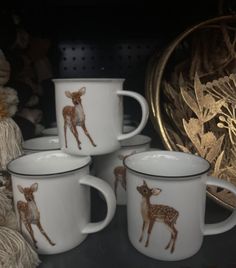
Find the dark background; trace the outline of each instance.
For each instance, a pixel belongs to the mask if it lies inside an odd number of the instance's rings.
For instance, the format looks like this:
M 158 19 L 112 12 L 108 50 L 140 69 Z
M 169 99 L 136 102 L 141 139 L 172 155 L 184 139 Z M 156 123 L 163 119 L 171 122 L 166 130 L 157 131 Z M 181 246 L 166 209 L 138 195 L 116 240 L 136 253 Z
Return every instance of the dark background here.
M 49 56 L 53 64 L 54 77 L 122 77 L 126 78 L 125 88 L 145 95 L 145 84 L 147 65 L 154 53 L 161 54 L 171 41 L 188 28 L 205 20 L 221 15 L 234 13 L 235 1 L 200 0 L 176 1 L 167 0 L 159 1 L 118 1 L 64 0 L 62 1 L 32 1 L 26 4 L 22 0 L 16 7 L 2 7 L 0 11 L 1 27 L 0 41 L 6 37 L 11 40 L 11 33 L 6 26 L 7 22 L 2 14 L 6 12 L 16 12 L 21 16 L 24 27 L 33 36 L 48 38 L 52 41 L 52 45 Z M 123 207 L 117 209 L 116 217 L 106 229 L 94 235 L 90 235 L 87 240 L 78 247 L 64 254 L 40 256 L 42 268 L 63 267 L 133 267 L 200 268 L 235 268 L 235 245 L 236 241 L 235 230 L 216 236 L 210 236 L 206 237 L 201 251 L 193 257 L 185 261 L 172 263 L 155 261 L 140 254 L 130 245 L 127 234 L 126 211 Z M 229 212 L 208 199 L 206 219 L 208 223 L 221 220 L 228 216 Z M 105 212 L 106 208 L 101 199 L 96 198 L 92 209 L 94 220 L 101 219 Z M 144 132 L 152 137 L 155 145 L 159 145 L 160 140 L 149 119 Z M 140 116 L 137 104 L 128 102 L 125 106 L 125 111 L 131 114 L 136 120 Z M 52 108 L 54 102 L 53 93 L 47 96 L 49 112 L 44 113 L 53 121 Z
M 134 1 L 128 0 L 124 1 L 68 1 L 53 1 L 33 1 L 28 5 L 21 5 L 21 7 L 8 8 L 8 10 L 16 10 L 21 16 L 28 31 L 34 34 L 38 34 L 49 35 L 56 38 L 98 38 L 96 39 L 115 37 L 157 37 L 163 40 L 175 37 L 179 33 L 186 29 L 185 28 L 203 20 L 219 15 L 220 12 L 227 13 L 233 9 L 233 1 L 219 1 L 215 0 L 181 1 Z M 219 6 L 223 6 L 222 11 L 219 11 Z
M 135 91 L 145 96 L 145 82 L 148 63 L 151 57 L 156 53 L 160 55 L 170 42 L 188 28 L 208 19 L 221 15 L 234 13 L 235 1 L 218 1 L 214 0 L 202 1 L 133 1 L 129 0 L 123 1 L 68 1 L 33 1 L 24 5 L 22 1 L 20 6 L 2 8 L 1 14 L 7 13 L 15 13 L 20 16 L 22 24 L 29 34 L 34 37 L 47 38 L 51 40 L 51 47 L 48 55 L 52 63 L 54 78 L 93 77 L 110 77 L 114 78 L 121 77 L 126 79 L 124 89 Z M 44 121 L 47 128 L 51 122 L 55 121 L 54 106 L 55 106 L 53 90 L 50 86 L 46 91 L 44 110 L 46 117 Z M 129 99 L 124 101 L 125 112 L 133 117 L 136 122 L 140 120 L 140 109 L 137 103 Z M 150 120 L 143 132 L 152 136 L 157 134 Z M 4 16 L 2 16 L 1 25 L 5 24 Z

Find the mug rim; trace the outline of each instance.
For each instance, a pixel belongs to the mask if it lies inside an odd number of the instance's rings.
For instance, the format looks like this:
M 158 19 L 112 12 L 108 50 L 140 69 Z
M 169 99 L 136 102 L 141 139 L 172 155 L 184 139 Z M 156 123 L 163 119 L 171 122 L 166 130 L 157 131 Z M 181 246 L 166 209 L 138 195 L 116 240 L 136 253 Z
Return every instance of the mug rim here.
M 28 151 L 42 152 L 45 151 L 60 150 L 59 137 L 60 136 L 56 136 L 55 135 L 51 136 L 47 136 L 37 137 L 26 140 L 22 143 L 22 146 L 23 150 Z M 48 141 L 50 139 L 56 139 L 57 137 L 58 141 L 57 147 L 53 148 L 54 149 L 50 148 L 45 149 L 41 148 L 43 149 L 37 148 L 37 149 L 35 148 L 30 147 L 32 148 L 26 147 L 27 143 L 35 141 L 41 141 L 45 140 Z
M 121 148 L 134 147 L 145 145 L 151 143 L 151 139 L 150 137 L 146 135 L 139 134 L 137 135 L 132 137 L 128 139 L 122 140 L 121 143 Z M 127 144 L 125 143 L 129 140 L 135 139 L 137 137 L 142 137 L 146 139 L 147 140 L 139 143 L 137 142 L 133 144 Z
M 114 81 L 119 82 L 124 82 L 125 80 L 125 78 L 52 78 L 54 79 L 50 79 L 55 83 L 56 82 L 110 82 Z
M 178 179 L 182 178 L 183 180 L 190 179 L 192 178 L 190 177 L 194 177 L 202 175 L 206 173 L 210 170 L 211 166 L 210 162 L 202 157 L 194 154 L 177 151 L 159 150 L 153 150 L 151 151 L 139 152 L 132 155 L 127 156 L 123 161 L 123 165 L 129 170 L 135 173 L 140 174 L 145 176 L 149 176 L 153 178 L 165 179 L 169 178 L 170 179 Z M 203 160 L 209 166 L 200 172 L 194 172 L 190 174 L 182 175 L 161 175 L 145 172 L 140 171 L 137 169 L 132 168 L 128 166 L 127 162 L 129 159 L 138 155 L 142 155 L 159 154 L 164 154 L 168 153 L 170 155 L 185 155 L 185 156 L 189 155 L 194 158 L 201 160 Z
M 82 169 L 87 166 L 90 165 L 92 160 L 90 156 L 79 156 L 82 158 L 87 158 L 87 159 L 83 165 L 76 168 L 71 169 L 59 172 L 38 173 L 28 173 L 18 172 L 14 171 L 14 169 L 10 167 L 13 163 L 14 162 L 20 161 L 23 158 L 27 158 L 36 157 L 41 155 L 58 154 L 63 154 L 69 156 L 69 157 L 78 158 L 78 156 L 70 155 L 63 152 L 59 150 L 52 150 L 48 151 L 38 152 L 31 154 L 24 154 L 12 160 L 8 163 L 6 168 L 7 170 L 10 174 L 22 176 L 27 177 L 43 177 L 47 176 L 48 177 L 55 176 L 59 176 L 65 174 L 71 173 L 79 170 Z
M 42 135 L 45 136 L 59 136 L 55 133 L 58 133 L 58 127 L 57 126 L 55 127 L 44 128 L 41 132 Z M 54 132 L 54 134 L 50 133 L 50 131 Z

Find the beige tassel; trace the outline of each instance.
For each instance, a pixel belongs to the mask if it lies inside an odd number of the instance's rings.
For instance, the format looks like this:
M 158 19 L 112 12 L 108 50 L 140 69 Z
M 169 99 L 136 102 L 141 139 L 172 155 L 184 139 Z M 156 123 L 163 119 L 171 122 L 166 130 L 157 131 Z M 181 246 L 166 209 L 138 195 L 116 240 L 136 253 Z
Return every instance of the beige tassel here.
M 13 159 L 14 159 L 23 154 L 22 143 L 23 141 L 22 134 L 18 126 L 14 121 L 12 118 L 5 118 L 0 121 L 0 167 L 1 171 L 6 169 L 6 165 Z
M 1 187 L 0 190 L 0 226 L 4 226 L 15 230 L 18 230 L 18 224 L 16 215 L 13 208 L 13 201 L 8 195 L 8 190 L 7 192 L 4 188 L 6 187 Z
M 40 261 L 37 254 L 32 248 L 30 244 L 26 241 L 20 233 L 14 230 L 4 227 L 0 227 L 0 267 L 3 268 L 32 268 L 37 267 L 40 263 Z

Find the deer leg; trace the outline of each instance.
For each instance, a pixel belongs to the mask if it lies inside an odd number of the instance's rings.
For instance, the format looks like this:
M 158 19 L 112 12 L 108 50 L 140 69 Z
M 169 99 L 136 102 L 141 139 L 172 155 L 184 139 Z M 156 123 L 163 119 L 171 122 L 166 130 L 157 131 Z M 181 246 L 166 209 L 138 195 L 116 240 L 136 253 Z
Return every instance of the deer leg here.
M 19 216 L 19 229 L 22 234 L 22 216 L 20 210 L 18 208 L 17 206 L 17 208 Z
M 94 142 L 89 133 L 85 125 L 85 123 L 81 124 L 81 126 L 84 132 L 90 141 L 93 146 L 96 147 L 97 146 Z
M 150 220 L 152 221 L 149 221 L 148 234 L 147 241 L 146 239 L 145 247 L 148 247 L 149 243 L 150 235 L 155 221 L 154 220 Z
M 121 181 L 121 185 L 126 192 L 126 178 L 124 176 Z
M 81 145 L 81 143 L 79 139 L 78 132 L 76 127 L 77 126 L 72 124 L 71 128 L 70 126 L 71 131 L 75 138 L 76 139 L 78 148 L 81 149 L 80 143 Z
M 171 230 L 171 237 L 166 247 L 164 248 L 167 249 L 170 247 L 172 240 L 173 242 L 174 236 L 172 232 Z
M 64 123 L 64 132 L 65 144 L 66 149 L 67 147 L 67 125 L 68 124 Z M 65 120 L 65 119 L 64 118 L 64 120 Z
M 49 238 L 44 230 L 41 225 L 40 221 L 36 221 L 38 222 L 36 224 L 40 231 L 45 237 L 49 243 L 50 244 L 53 246 L 56 244 L 52 242 L 50 238 Z
M 166 247 L 164 248 L 167 249 L 171 246 L 171 253 L 173 253 L 175 248 L 175 243 L 177 238 L 177 234 L 178 232 L 174 226 L 173 224 L 168 224 L 166 223 L 169 228 L 171 233 L 171 237 Z M 172 243 L 172 247 L 171 245 Z
M 145 229 L 146 229 L 147 225 L 148 222 L 144 220 L 143 221 L 142 230 L 141 235 L 139 239 L 139 242 L 142 242 Z
M 118 181 L 119 181 L 116 175 L 115 177 L 114 188 L 114 192 L 117 199 L 117 193 Z
M 170 240 L 169 241 L 165 248 L 166 249 L 168 249 L 170 246 L 174 238 L 173 229 L 171 223 L 168 221 L 164 221 L 164 222 L 168 228 L 171 234 Z
M 25 220 L 23 220 L 23 222 L 27 230 L 30 235 L 36 249 L 37 248 L 38 248 L 36 244 L 37 244 L 37 242 L 34 236 L 33 230 L 31 224 L 29 223 Z
M 173 232 L 173 243 L 171 249 L 171 253 L 173 253 L 175 249 L 175 245 L 178 233 L 178 232 L 173 224 L 172 228 Z

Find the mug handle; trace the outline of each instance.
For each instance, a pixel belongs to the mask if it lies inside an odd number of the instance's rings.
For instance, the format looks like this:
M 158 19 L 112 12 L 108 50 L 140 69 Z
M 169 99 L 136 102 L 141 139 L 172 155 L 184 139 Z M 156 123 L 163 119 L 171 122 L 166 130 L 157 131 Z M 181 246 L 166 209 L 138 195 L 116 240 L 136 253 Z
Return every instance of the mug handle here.
M 236 224 L 236 209 L 235 209 L 230 216 L 226 219 L 218 223 L 210 224 L 205 224 L 203 232 L 204 235 L 212 235 L 222 233 L 227 231 L 234 227 Z M 228 182 L 224 180 L 222 180 L 209 176 L 208 176 L 206 180 L 206 184 L 209 185 L 216 186 L 227 189 L 228 190 L 234 194 L 236 195 L 236 188 L 233 184 Z
M 86 225 L 81 232 L 84 234 L 87 234 L 97 232 L 101 230 L 107 226 L 109 224 L 113 217 L 115 213 L 116 209 L 116 199 L 113 191 L 109 184 L 98 178 L 90 175 L 86 175 L 78 181 L 80 184 L 93 187 L 94 188 L 101 192 L 104 196 L 107 206 L 107 214 L 104 220 L 95 223 L 91 223 L 91 222 Z
M 148 104 L 145 98 L 140 94 L 132 91 L 128 91 L 120 90 L 121 91 L 117 91 L 117 95 L 127 96 L 132 97 L 138 101 L 141 107 L 142 113 L 142 117 L 140 122 L 137 128 L 134 130 L 128 133 L 119 135 L 118 138 L 119 141 L 127 139 L 132 137 L 138 134 L 142 131 L 146 124 L 148 119 L 149 113 L 149 109 Z

